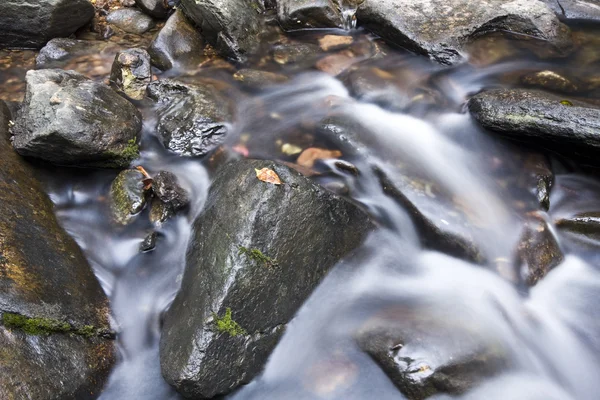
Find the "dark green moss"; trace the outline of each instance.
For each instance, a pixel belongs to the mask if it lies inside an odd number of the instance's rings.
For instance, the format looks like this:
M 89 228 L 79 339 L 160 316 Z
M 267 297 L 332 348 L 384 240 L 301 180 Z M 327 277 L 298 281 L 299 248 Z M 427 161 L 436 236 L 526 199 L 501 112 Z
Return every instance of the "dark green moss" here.
M 271 258 L 265 255 L 259 250 L 255 248 L 249 249 L 240 245 L 238 255 L 244 255 L 259 264 L 266 265 L 264 266 L 271 267 L 278 265 L 277 260 Z
M 65 334 L 78 335 L 90 338 L 96 336 L 108 337 L 109 338 L 114 337 L 114 333 L 108 329 L 98 329 L 91 325 L 85 325 L 79 328 L 74 327 L 70 324 L 64 321 L 46 318 L 32 318 L 14 313 L 3 313 L 2 318 L 2 323 L 6 328 L 20 330 L 30 335 L 43 336 L 60 333 Z
M 2 319 L 4 326 L 13 329 L 19 329 L 30 335 L 48 335 L 54 333 L 67 333 L 73 330 L 72 329 L 71 325 L 65 322 L 46 318 L 29 318 L 18 314 L 10 313 L 4 313 Z
M 230 308 L 227 308 L 224 317 L 219 317 L 218 315 L 213 313 L 214 322 L 215 322 L 216 329 L 220 332 L 226 333 L 233 337 L 247 334 L 246 331 L 236 322 L 232 318 L 232 313 Z

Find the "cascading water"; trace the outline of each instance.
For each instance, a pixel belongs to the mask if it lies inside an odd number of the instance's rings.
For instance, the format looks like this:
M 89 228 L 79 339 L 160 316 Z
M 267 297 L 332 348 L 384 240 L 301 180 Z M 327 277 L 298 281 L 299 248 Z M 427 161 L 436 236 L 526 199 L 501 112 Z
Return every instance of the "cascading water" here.
M 485 86 L 503 86 L 502 75 L 532 67 L 519 62 L 508 62 L 475 69 L 465 66 L 441 68 L 409 55 L 396 58 L 393 54 L 372 63 L 377 75 L 405 77 L 394 90 L 373 88 L 365 95 L 351 94 L 338 79 L 300 67 L 286 71 L 294 77 L 287 83 L 241 97 L 236 104 L 236 123 L 231 127 L 226 146 L 246 145 L 250 157 L 273 159 L 286 157 L 278 150 L 290 132 L 312 129 L 332 114 L 360 125 L 363 143 L 354 154 L 343 154 L 360 172 L 356 177 L 347 174 L 330 161 L 319 164 L 324 176 L 314 178 L 326 187 L 333 182 L 346 188 L 345 195 L 370 213 L 378 227 L 361 248 L 335 267 L 293 319 L 261 376 L 229 397 L 236 400 L 273 399 L 400 399 L 405 398 L 361 346 L 364 335 L 388 323 L 417 340 L 394 346 L 394 360 L 406 366 L 415 382 L 422 382 L 437 368 L 465 357 L 480 356 L 497 366 L 475 389 L 454 397 L 438 395 L 434 399 L 596 399 L 600 386 L 596 377 L 600 371 L 600 314 L 596 306 L 600 297 L 600 276 L 594 244 L 571 241 L 556 233 L 551 221 L 558 217 L 596 210 L 600 189 L 598 182 L 570 173 L 558 174 L 548 214 L 538 213 L 549 222 L 566 258 L 532 289 L 523 286 L 518 271 L 503 275 L 498 260 L 510 260 L 527 218 L 522 205 L 537 201 L 533 194 L 498 183 L 497 165 L 511 158 L 519 148 L 500 143 L 478 128 L 461 108 L 467 96 Z M 84 250 L 111 301 L 120 357 L 101 399 L 177 399 L 181 397 L 161 378 L 158 350 L 162 315 L 180 287 L 192 221 L 201 211 L 210 186 L 209 161 L 178 157 L 165 151 L 158 142 L 151 117 L 144 127 L 141 159 L 136 162 L 152 174 L 164 169 L 175 173 L 194 199 L 191 208 L 161 228 L 155 251 L 141 254 L 138 247 L 150 228 L 141 221 L 125 228 L 115 228 L 107 219 L 106 195 L 114 173 L 57 171 L 45 177 L 60 220 Z M 381 173 L 393 178 L 400 171 L 419 172 L 429 183 L 410 200 L 423 208 L 434 226 L 457 235 L 469 235 L 481 253 L 468 261 L 444 252 L 442 246 L 425 240 L 408 209 L 382 188 Z M 334 138 L 325 130 L 314 139 L 320 143 L 339 144 L 355 140 L 344 133 Z M 341 5 L 347 28 L 355 28 L 356 0 Z M 435 105 L 420 101 L 436 89 L 442 98 Z M 449 202 L 460 209 L 462 217 L 446 210 Z M 471 230 L 465 231 L 460 218 L 468 222 Z M 154 110 L 147 106 L 144 113 L 151 116 Z M 184 75 L 184 71 L 174 71 L 169 76 Z

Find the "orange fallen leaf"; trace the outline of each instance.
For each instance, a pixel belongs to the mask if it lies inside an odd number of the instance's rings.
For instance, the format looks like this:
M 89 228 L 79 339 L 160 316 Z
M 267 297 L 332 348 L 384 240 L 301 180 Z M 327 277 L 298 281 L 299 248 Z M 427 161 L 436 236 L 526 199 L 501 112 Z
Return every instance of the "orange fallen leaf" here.
M 282 183 L 278 175 L 273 170 L 266 168 L 260 169 L 262 170 L 255 169 L 256 173 L 258 179 L 264 182 L 269 183 L 276 185 L 281 185 Z
M 232 150 L 235 152 L 242 155 L 242 156 L 247 157 L 249 156 L 249 152 L 248 148 L 244 145 L 243 144 L 239 144 L 234 146 L 233 145 Z
M 135 168 L 140 172 L 143 174 L 144 178 L 142 181 L 144 185 L 144 190 L 146 191 L 151 189 L 153 184 L 153 180 L 152 178 L 142 166 L 136 166 Z
M 338 150 L 330 150 L 318 148 L 308 148 L 303 151 L 298 158 L 296 162 L 303 167 L 312 168 L 317 160 L 321 160 L 328 159 L 338 158 L 342 156 L 342 152 Z

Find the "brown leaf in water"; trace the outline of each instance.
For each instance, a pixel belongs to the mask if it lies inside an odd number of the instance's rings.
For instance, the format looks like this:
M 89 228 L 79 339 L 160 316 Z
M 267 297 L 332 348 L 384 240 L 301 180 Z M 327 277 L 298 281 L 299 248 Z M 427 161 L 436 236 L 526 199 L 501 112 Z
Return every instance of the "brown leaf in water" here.
M 144 190 L 146 191 L 151 189 L 153 184 L 153 180 L 152 178 L 142 166 L 136 166 L 136 169 L 143 174 L 144 178 L 142 181 L 144 185 Z
M 308 148 L 303 151 L 300 155 L 297 160 L 297 164 L 308 168 L 312 168 L 317 160 L 331 159 L 338 158 L 342 156 L 342 152 L 338 150 L 330 150 L 318 148 Z
M 260 169 L 262 170 L 255 169 L 256 173 L 258 179 L 264 182 L 269 183 L 276 185 L 281 185 L 282 183 L 278 175 L 273 170 L 266 168 Z

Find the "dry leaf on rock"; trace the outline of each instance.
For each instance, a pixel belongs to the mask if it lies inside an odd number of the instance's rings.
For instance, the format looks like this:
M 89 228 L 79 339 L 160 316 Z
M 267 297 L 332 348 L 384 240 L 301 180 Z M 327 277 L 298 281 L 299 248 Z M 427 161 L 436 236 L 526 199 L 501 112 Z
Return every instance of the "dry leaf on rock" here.
M 342 156 L 342 152 L 338 150 L 330 150 L 318 148 L 308 148 L 301 153 L 297 160 L 297 164 L 308 168 L 312 168 L 317 160 L 332 159 L 338 158 Z
M 262 170 L 255 169 L 256 173 L 258 179 L 264 182 L 269 183 L 276 185 L 281 185 L 282 183 L 278 175 L 273 170 L 266 168 L 260 169 Z

